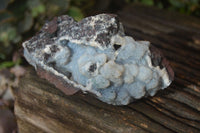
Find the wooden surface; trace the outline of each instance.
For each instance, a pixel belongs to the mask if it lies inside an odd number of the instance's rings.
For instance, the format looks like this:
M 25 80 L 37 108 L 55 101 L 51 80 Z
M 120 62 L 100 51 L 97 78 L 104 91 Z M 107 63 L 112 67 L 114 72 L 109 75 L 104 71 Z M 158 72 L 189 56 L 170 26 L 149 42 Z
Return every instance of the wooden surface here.
M 78 93 L 72 96 L 66 96 L 52 85 L 42 79 L 38 78 L 33 70 L 29 71 L 21 81 L 19 90 L 16 92 L 15 113 L 17 117 L 19 129 L 20 133 L 33 133 L 37 132 L 60 133 L 144 133 L 148 132 L 163 133 L 169 133 L 173 132 L 184 133 L 200 133 L 200 47 L 200 20 L 195 18 L 182 15 L 171 12 L 162 11 L 155 9 L 138 5 L 134 5 L 126 8 L 122 11 L 118 13 L 127 33 L 132 36 L 137 40 L 149 40 L 156 46 L 160 48 L 170 62 L 175 72 L 175 80 L 170 87 L 158 93 L 155 97 L 151 97 L 137 101 L 127 106 L 114 106 L 103 103 L 91 96 Z

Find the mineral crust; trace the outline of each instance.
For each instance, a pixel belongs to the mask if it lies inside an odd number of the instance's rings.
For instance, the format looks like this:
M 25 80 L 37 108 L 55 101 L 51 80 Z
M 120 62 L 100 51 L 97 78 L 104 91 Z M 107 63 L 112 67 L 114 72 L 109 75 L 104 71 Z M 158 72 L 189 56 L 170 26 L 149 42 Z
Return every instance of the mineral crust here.
M 71 95 L 80 90 L 94 94 L 99 99 L 109 104 L 118 105 L 126 105 L 133 101 L 149 95 L 154 96 L 158 90 L 163 89 L 169 86 L 173 80 L 174 74 L 166 59 L 162 55 L 160 52 L 147 41 L 135 41 L 132 37 L 124 35 L 124 30 L 116 15 L 110 14 L 99 14 L 99 15 L 88 17 L 78 22 L 77 22 L 72 18 L 66 15 L 54 18 L 53 20 L 47 23 L 42 27 L 41 31 L 29 40 L 28 40 L 23 43 L 24 51 L 24 56 L 29 63 L 34 66 L 40 76 L 46 79 L 52 83 L 66 94 Z

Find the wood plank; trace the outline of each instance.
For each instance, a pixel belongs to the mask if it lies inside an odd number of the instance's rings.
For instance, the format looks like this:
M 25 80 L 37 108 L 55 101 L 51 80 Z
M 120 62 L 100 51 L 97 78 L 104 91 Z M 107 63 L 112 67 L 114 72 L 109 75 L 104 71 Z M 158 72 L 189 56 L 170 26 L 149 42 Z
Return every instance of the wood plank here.
M 200 19 L 184 15 L 139 5 L 131 5 L 118 13 L 128 35 L 132 36 L 137 40 L 149 40 L 163 52 L 169 60 L 175 72 L 175 80 L 172 85 L 163 91 L 160 91 L 153 97 L 144 98 L 133 103 L 127 106 L 114 106 L 103 103 L 89 94 L 84 94 L 80 92 L 72 96 L 66 96 L 52 85 L 45 80 L 38 78 L 35 71 L 30 69 L 24 78 L 20 82 L 20 87 L 16 93 L 15 111 L 18 121 L 19 129 L 21 133 L 32 131 L 53 133 L 57 132 L 82 133 L 134 133 L 145 132 L 160 133 L 160 132 L 167 133 L 175 132 L 184 133 L 196 133 L 200 132 L 200 66 L 200 38 Z
M 145 129 L 143 130 L 132 123 L 127 123 L 124 118 L 122 110 L 113 110 L 112 107 L 113 106 L 102 103 L 93 97 L 89 96 L 86 96 L 81 93 L 77 94 L 73 96 L 66 96 L 61 92 L 53 86 L 48 84 L 47 81 L 38 79 L 33 70 L 32 74 L 28 74 L 24 79 L 23 77 L 21 84 L 23 92 L 18 93 L 18 99 L 16 100 L 17 104 L 17 108 L 15 108 L 15 112 L 18 117 L 22 118 L 22 116 L 27 116 L 23 119 L 29 123 L 40 128 L 48 126 L 48 130 L 42 129 L 47 132 L 55 132 L 59 129 L 63 128 L 68 131 L 69 129 L 72 132 L 116 132 L 120 131 L 133 132 L 137 131 L 137 130 L 145 132 Z M 100 103 L 101 106 L 105 106 L 112 109 L 112 110 L 108 110 L 94 105 L 94 106 L 90 103 L 83 100 L 86 98 L 96 103 Z M 36 121 L 40 121 L 39 125 Z M 63 122 L 65 124 L 62 126 Z

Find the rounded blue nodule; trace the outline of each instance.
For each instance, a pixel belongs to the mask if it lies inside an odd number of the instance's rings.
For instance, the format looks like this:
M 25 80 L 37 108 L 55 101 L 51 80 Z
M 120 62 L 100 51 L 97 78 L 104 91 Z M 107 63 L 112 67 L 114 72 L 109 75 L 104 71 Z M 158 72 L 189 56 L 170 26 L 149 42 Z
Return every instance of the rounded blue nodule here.
M 66 46 L 68 44 L 69 40 L 65 39 L 61 40 L 60 39 L 60 44 L 64 46 Z

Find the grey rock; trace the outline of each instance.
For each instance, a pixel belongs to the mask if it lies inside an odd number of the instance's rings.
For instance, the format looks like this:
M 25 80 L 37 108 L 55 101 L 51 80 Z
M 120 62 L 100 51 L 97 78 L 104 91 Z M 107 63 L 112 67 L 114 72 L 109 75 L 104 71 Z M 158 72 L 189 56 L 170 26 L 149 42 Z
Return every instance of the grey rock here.
M 67 15 L 55 18 L 50 22 L 45 24 L 38 34 L 27 41 L 23 43 L 24 51 L 24 55 L 28 62 L 36 68 L 44 71 L 44 73 L 50 73 L 57 77 L 70 87 L 64 88 L 69 90 L 75 88 L 77 89 L 66 95 L 72 94 L 79 90 L 95 94 L 97 98 L 109 104 L 118 105 L 126 105 L 133 101 L 149 95 L 154 96 L 158 90 L 163 89 L 169 86 L 173 79 L 173 71 L 166 60 L 160 52 L 154 52 L 158 50 L 147 41 L 136 41 L 131 37 L 125 35 L 122 24 L 119 21 L 116 15 L 106 14 L 99 14 L 99 15 L 88 17 L 79 22 L 77 22 Z M 44 76 L 47 80 L 52 81 L 49 76 Z

